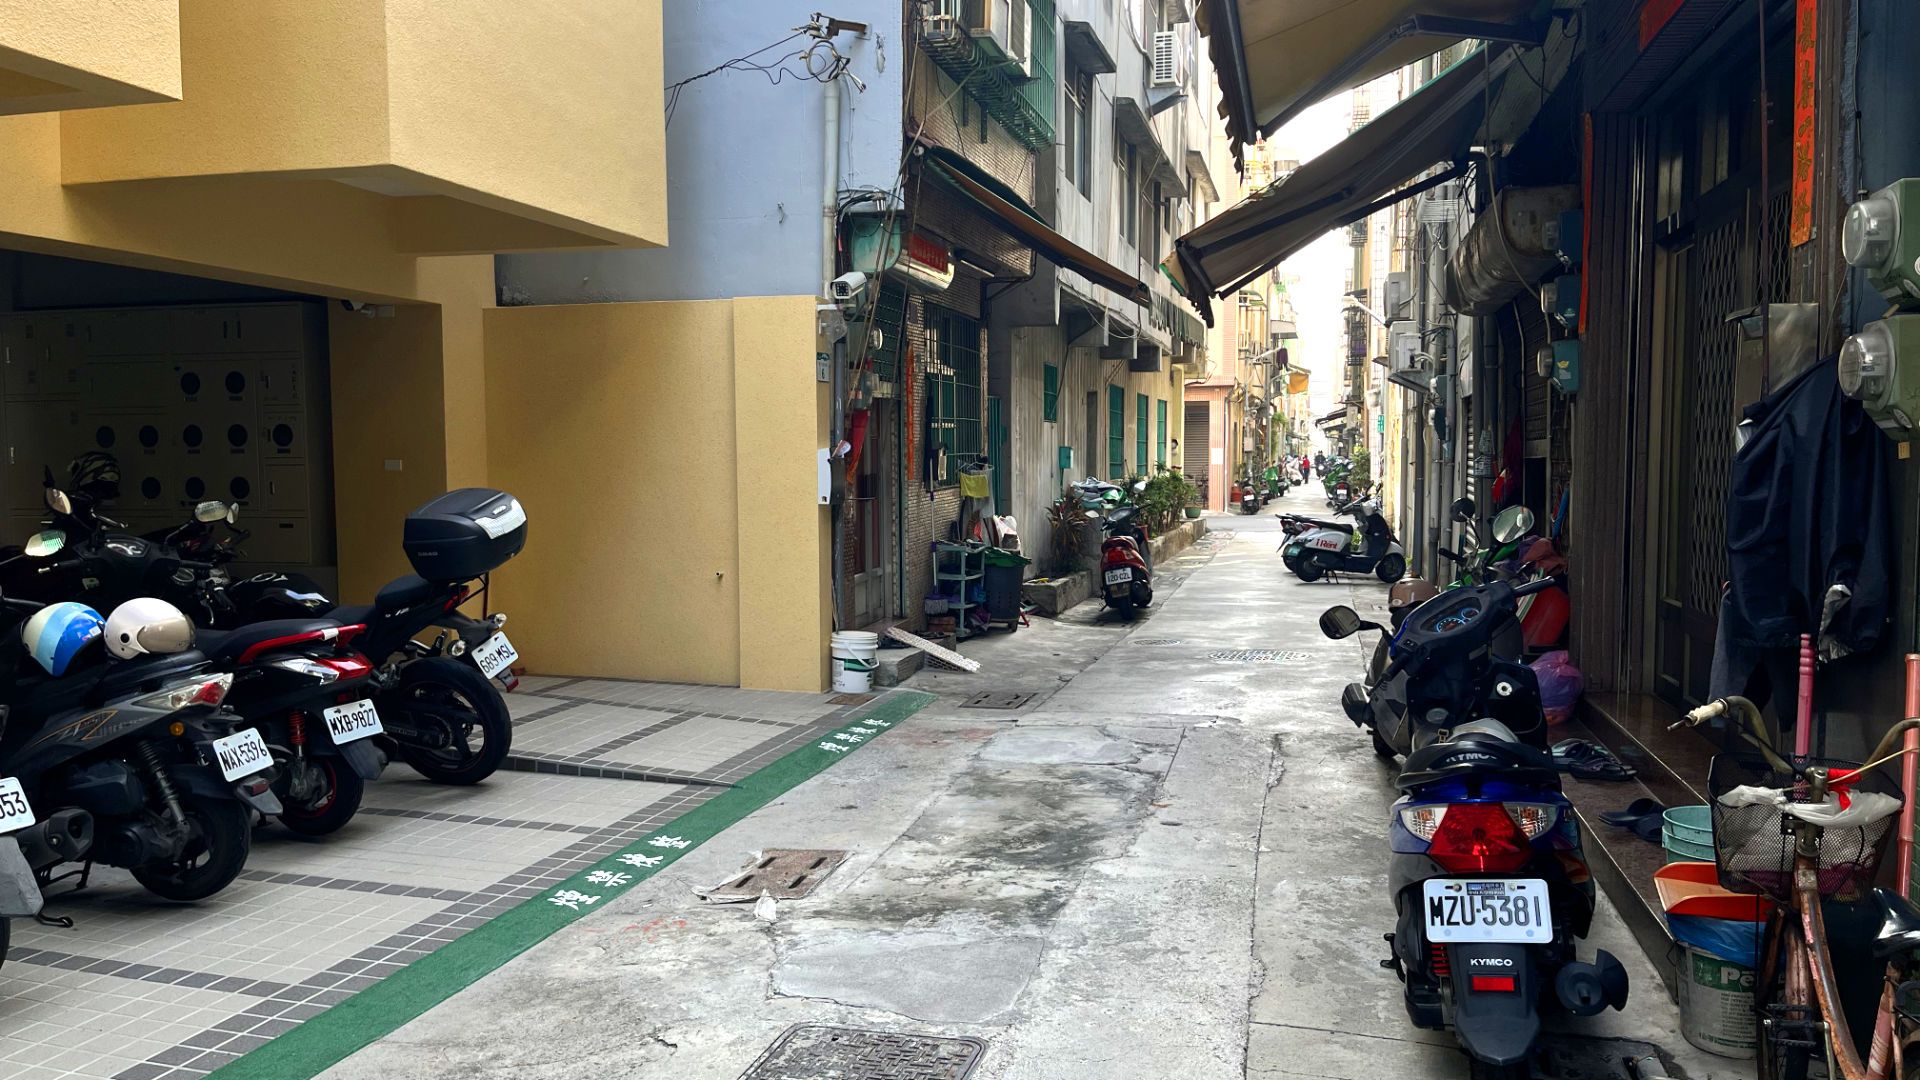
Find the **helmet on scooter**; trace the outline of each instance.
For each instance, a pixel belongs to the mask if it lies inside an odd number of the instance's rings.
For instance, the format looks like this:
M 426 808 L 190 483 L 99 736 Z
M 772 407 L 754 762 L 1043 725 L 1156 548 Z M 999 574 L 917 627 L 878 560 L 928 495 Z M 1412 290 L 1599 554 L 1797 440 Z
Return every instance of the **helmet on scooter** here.
M 62 602 L 45 607 L 36 612 L 22 625 L 21 634 L 23 644 L 36 662 L 51 675 L 58 677 L 64 675 L 76 657 L 102 635 L 104 622 L 96 610 L 76 602 Z
M 1391 614 L 1397 616 L 1403 611 L 1409 611 L 1438 595 L 1439 589 L 1430 582 L 1422 578 L 1411 577 L 1395 582 L 1388 591 L 1388 607 Z
M 193 624 L 177 607 L 163 600 L 148 597 L 132 599 L 118 606 L 106 621 L 105 635 L 109 652 L 120 659 L 131 659 L 146 654 L 167 655 L 181 653 L 191 648 L 194 642 Z
M 96 450 L 83 453 L 73 459 L 69 466 L 69 492 L 83 493 L 98 501 L 117 499 L 120 493 L 120 471 L 116 458 L 103 451 Z

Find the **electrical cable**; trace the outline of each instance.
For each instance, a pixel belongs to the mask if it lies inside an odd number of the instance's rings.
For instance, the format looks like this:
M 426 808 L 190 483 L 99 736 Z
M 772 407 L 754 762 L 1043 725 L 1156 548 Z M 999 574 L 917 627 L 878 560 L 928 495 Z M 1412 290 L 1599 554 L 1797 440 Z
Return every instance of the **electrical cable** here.
M 825 83 L 839 77 L 845 70 L 848 61 L 839 55 L 830 42 L 817 41 L 807 48 L 786 53 L 773 62 L 757 63 L 753 59 L 804 36 L 807 32 L 799 30 L 780 40 L 745 55 L 727 60 L 711 68 L 668 85 L 665 104 L 666 126 L 671 126 L 681 96 L 688 85 L 726 71 L 749 70 L 764 74 L 772 85 L 780 85 L 787 77 Z M 824 68 L 816 70 L 816 55 L 823 45 L 831 57 Z M 801 61 L 801 70 L 786 65 L 797 59 Z

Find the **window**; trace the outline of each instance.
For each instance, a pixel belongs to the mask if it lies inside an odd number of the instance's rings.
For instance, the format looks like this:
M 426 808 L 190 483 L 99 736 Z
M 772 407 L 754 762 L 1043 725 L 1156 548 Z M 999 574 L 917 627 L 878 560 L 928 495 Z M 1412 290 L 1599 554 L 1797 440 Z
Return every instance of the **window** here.
M 1141 473 L 1147 473 L 1148 467 L 1149 398 L 1144 394 L 1136 394 L 1135 461 Z
M 1043 367 L 1043 418 L 1045 422 L 1056 422 L 1058 418 L 1059 376 L 1059 366 L 1046 363 Z
M 1136 248 L 1140 246 L 1138 234 L 1140 189 L 1138 173 L 1138 149 L 1129 143 L 1125 145 L 1122 158 L 1123 189 L 1121 194 L 1122 202 L 1121 216 L 1123 238 Z
M 1163 468 L 1167 466 L 1168 460 L 1168 416 L 1169 402 L 1160 398 L 1156 403 L 1156 463 Z
M 924 396 L 930 445 L 944 447 L 947 461 L 938 482 L 943 486 L 957 485 L 961 464 L 978 458 L 982 447 L 982 412 L 980 346 L 980 324 L 974 319 L 930 305 L 927 309 L 928 361 L 926 366 Z
M 1151 214 L 1152 230 L 1148 238 L 1148 246 L 1158 248 L 1168 227 L 1166 216 L 1167 205 L 1160 182 L 1156 181 L 1151 185 Z
M 1092 74 L 1071 68 L 1065 84 L 1066 106 L 1064 141 L 1064 171 L 1067 179 L 1085 196 L 1091 197 L 1092 177 L 1092 137 L 1091 119 L 1093 114 L 1094 88 Z
M 1125 426 L 1124 392 L 1121 387 L 1110 384 L 1108 388 L 1108 414 L 1109 423 L 1108 446 L 1108 466 L 1109 478 L 1115 480 L 1125 479 L 1126 474 L 1125 451 Z

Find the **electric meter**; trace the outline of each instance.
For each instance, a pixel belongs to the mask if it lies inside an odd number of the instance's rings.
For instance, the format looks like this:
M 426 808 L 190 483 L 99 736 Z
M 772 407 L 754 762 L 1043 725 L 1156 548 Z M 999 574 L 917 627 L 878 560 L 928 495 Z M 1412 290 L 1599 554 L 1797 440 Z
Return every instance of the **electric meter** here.
M 1920 178 L 1904 178 L 1866 197 L 1849 208 L 1842 230 L 1842 255 L 1850 265 L 1867 271 L 1870 282 L 1885 297 L 1899 304 L 1920 303 Z
M 1898 315 L 1869 323 L 1845 341 L 1839 354 L 1837 374 L 1841 392 L 1862 402 L 1868 413 L 1890 437 L 1904 441 L 1912 438 L 1920 412 L 1920 315 Z

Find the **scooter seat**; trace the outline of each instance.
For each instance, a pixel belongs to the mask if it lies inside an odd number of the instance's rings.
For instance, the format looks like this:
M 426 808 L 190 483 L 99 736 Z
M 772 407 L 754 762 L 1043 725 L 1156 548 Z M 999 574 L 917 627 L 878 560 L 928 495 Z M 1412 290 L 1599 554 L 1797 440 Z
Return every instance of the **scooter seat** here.
M 198 632 L 196 644 L 206 657 L 217 663 L 227 664 L 237 661 L 248 649 L 266 642 L 339 627 L 343 625 L 337 618 L 275 620 L 253 623 L 231 631 L 203 630 Z
M 1876 957 L 1885 958 L 1913 952 L 1920 948 L 1920 908 L 1898 893 L 1884 889 L 1875 889 L 1875 897 L 1881 905 L 1883 921 L 1875 940 L 1874 951 Z
M 418 575 L 408 574 L 389 582 L 378 591 L 372 605 L 341 605 L 330 611 L 328 617 L 343 624 L 369 624 L 378 617 L 392 614 L 409 608 L 429 598 L 433 593 L 434 585 Z
M 1513 775 L 1517 779 L 1551 779 L 1552 786 L 1558 787 L 1558 774 L 1550 754 L 1537 748 L 1484 733 L 1472 733 L 1460 737 L 1430 744 L 1416 750 L 1406 758 L 1395 785 L 1404 792 L 1442 780 L 1473 774 L 1497 772 Z

